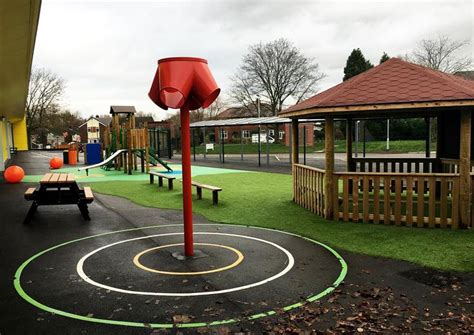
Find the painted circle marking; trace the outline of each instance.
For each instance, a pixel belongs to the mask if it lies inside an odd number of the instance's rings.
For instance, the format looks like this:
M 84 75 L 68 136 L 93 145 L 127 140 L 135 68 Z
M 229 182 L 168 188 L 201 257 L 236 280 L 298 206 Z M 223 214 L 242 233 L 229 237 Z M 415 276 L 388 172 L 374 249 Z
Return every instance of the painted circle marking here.
M 242 320 L 254 320 L 269 316 L 275 315 L 278 310 L 274 309 L 241 318 L 234 318 L 214 321 L 202 322 L 195 322 L 182 324 L 160 323 L 151 323 L 123 320 L 113 320 L 86 316 L 69 312 L 45 305 L 32 297 L 25 292 L 21 284 L 21 275 L 30 263 L 47 253 L 57 249 L 68 245 L 86 240 L 109 235 L 134 231 L 170 227 L 180 227 L 183 225 L 175 224 L 169 225 L 159 225 L 127 229 L 88 236 L 69 241 L 53 246 L 38 253 L 32 256 L 22 263 L 15 273 L 13 284 L 17 292 L 25 301 L 38 308 L 47 312 L 77 320 L 102 324 L 132 327 L 147 328 L 192 328 L 230 324 L 238 322 Z M 322 247 L 328 251 L 337 258 L 341 267 L 341 270 L 338 276 L 331 286 L 320 292 L 312 295 L 294 304 L 279 308 L 278 311 L 289 311 L 301 307 L 305 304 L 314 302 L 333 292 L 335 288 L 339 286 L 347 275 L 348 267 L 344 259 L 332 248 L 320 242 L 296 234 L 267 228 L 255 227 L 248 226 L 245 228 L 270 231 L 297 237 Z M 215 224 L 195 224 L 195 226 L 215 226 Z M 227 224 L 225 226 L 243 228 L 243 226 Z
M 98 248 L 90 252 L 81 258 L 77 264 L 76 270 L 80 277 L 86 282 L 90 284 L 104 289 L 127 294 L 141 295 L 160 296 L 179 297 L 202 296 L 222 294 L 248 289 L 265 284 L 285 275 L 294 265 L 294 259 L 292 255 L 289 251 L 275 243 L 254 237 L 236 234 L 209 232 L 195 232 L 194 235 L 216 235 L 236 237 L 252 240 L 268 244 L 284 252 L 288 259 L 288 264 L 283 270 L 270 277 L 257 282 L 232 288 L 212 291 L 204 291 L 184 293 L 180 292 L 162 292 L 140 291 L 117 288 L 112 286 L 103 284 L 93 280 L 87 276 L 83 269 L 85 261 L 90 257 L 98 252 L 116 245 L 139 240 L 155 237 L 181 235 L 184 233 L 168 233 L 152 235 L 118 241 Z
M 152 251 L 175 246 L 181 246 L 185 243 L 177 243 L 175 244 L 170 244 L 156 247 L 145 250 L 141 252 L 134 257 L 133 262 L 136 266 L 146 271 L 162 274 L 169 275 L 178 275 L 185 276 L 196 275 L 200 275 L 214 273 L 224 271 L 235 267 L 243 261 L 244 257 L 242 253 L 238 250 L 234 248 L 228 246 L 216 244 L 206 243 L 194 243 L 194 245 L 209 246 L 224 248 L 234 252 L 237 256 L 237 258 L 232 264 L 222 267 L 215 269 L 205 271 L 183 272 L 178 272 L 158 270 L 151 268 L 147 267 L 140 262 L 140 257 L 147 253 Z

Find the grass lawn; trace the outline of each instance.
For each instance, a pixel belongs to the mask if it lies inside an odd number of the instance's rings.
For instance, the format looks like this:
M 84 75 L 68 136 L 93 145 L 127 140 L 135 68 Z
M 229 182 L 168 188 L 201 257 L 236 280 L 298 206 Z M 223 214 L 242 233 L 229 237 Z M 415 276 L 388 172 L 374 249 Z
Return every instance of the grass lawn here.
M 210 192 L 203 190 L 203 200 L 193 200 L 193 210 L 213 221 L 225 223 L 273 228 L 303 235 L 328 244 L 336 248 L 369 255 L 395 258 L 442 270 L 474 272 L 474 231 L 459 230 L 410 228 L 368 224 L 343 223 L 325 220 L 292 203 L 291 176 L 287 175 L 266 173 L 240 173 L 236 174 L 206 175 L 193 178 L 197 181 L 222 187 L 218 206 L 213 206 Z M 182 208 L 181 185 L 177 183 L 174 191 L 168 191 L 167 187 L 161 188 L 142 181 L 125 181 L 121 182 L 98 182 L 91 184 L 94 191 L 123 197 L 144 206 L 153 207 L 178 209 Z
M 374 141 L 366 143 L 366 152 L 371 153 L 395 153 L 418 152 L 425 152 L 425 142 L 422 140 L 405 140 L 401 141 L 390 141 L 390 150 L 386 150 L 386 141 Z M 270 154 L 289 153 L 289 148 L 283 144 L 275 143 L 270 145 Z M 225 154 L 241 154 L 241 144 L 225 144 L 224 150 Z M 249 143 L 243 145 L 243 150 L 244 154 L 258 154 L 258 144 Z M 335 140 L 335 152 L 340 153 L 344 153 L 346 150 L 346 144 L 345 140 Z M 324 141 L 318 142 L 313 146 L 307 146 L 307 153 L 324 150 Z M 219 155 L 220 145 L 215 143 L 213 151 L 208 151 L 207 154 L 212 155 Z M 204 150 L 204 146 L 196 146 L 196 154 L 203 154 Z M 267 149 L 265 143 L 261 143 L 261 150 L 262 154 L 265 154 Z M 363 149 L 362 141 L 359 144 L 359 153 L 361 153 Z M 436 150 L 436 143 L 431 143 L 431 149 Z M 300 146 L 300 153 L 303 153 L 303 146 Z M 355 141 L 353 144 L 353 150 L 355 150 Z

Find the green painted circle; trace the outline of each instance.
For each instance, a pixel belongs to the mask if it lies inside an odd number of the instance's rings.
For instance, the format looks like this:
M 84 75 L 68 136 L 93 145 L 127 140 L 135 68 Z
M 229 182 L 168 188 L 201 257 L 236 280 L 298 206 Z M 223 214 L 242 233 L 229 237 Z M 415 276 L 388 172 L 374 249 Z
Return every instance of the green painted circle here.
M 133 327 L 154 328 L 189 328 L 213 326 L 233 323 L 244 320 L 253 320 L 276 314 L 276 310 L 272 310 L 256 314 L 240 319 L 230 319 L 207 322 L 199 322 L 178 324 L 164 323 L 148 323 L 117 320 L 111 320 L 85 316 L 64 311 L 47 306 L 36 300 L 27 294 L 23 289 L 20 282 L 23 270 L 34 260 L 51 251 L 70 244 L 98 237 L 119 233 L 148 229 L 179 226 L 179 224 L 171 225 L 159 225 L 121 230 L 112 232 L 108 232 L 85 237 L 62 243 L 44 250 L 32 256 L 19 266 L 15 274 L 14 281 L 14 286 L 19 295 L 25 300 L 36 307 L 48 312 L 66 317 L 83 321 L 105 324 Z M 347 273 L 347 264 L 341 256 L 332 248 L 320 242 L 295 234 L 277 230 L 257 227 L 247 227 L 256 229 L 267 230 L 281 233 L 298 237 L 323 247 L 335 256 L 339 261 L 341 266 L 341 270 L 338 277 L 331 286 L 320 292 L 292 305 L 287 306 L 278 310 L 289 311 L 302 306 L 306 303 L 314 302 L 331 293 L 344 279 Z M 214 225 L 216 224 L 197 224 L 194 226 Z M 228 225 L 226 226 L 243 227 L 236 225 Z

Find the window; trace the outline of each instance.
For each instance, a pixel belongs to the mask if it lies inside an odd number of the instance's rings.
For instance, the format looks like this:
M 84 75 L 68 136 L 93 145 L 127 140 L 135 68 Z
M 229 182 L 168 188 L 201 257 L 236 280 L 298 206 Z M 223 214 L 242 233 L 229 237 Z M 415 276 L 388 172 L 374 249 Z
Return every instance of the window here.
M 269 136 L 274 136 L 275 132 L 274 129 L 269 129 L 268 133 L 269 131 Z
M 285 133 L 285 131 L 279 131 L 279 138 L 281 141 L 284 137 Z
M 222 139 L 228 139 L 228 132 L 225 130 L 223 130 L 222 133 Z
M 251 138 L 251 134 L 250 130 L 243 130 L 242 133 L 242 137 L 245 138 Z
M 99 128 L 97 127 L 89 127 L 87 128 L 88 132 L 92 133 L 96 133 L 99 132 Z

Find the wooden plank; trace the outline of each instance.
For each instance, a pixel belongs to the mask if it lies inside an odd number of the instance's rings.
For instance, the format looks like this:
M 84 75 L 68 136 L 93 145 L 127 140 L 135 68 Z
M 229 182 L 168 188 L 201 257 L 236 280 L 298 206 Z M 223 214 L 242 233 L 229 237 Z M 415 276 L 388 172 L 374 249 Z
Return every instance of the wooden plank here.
M 58 183 L 67 183 L 67 180 L 68 174 L 61 174 L 58 180 Z
M 429 211 L 428 209 L 429 217 L 428 226 L 432 228 L 435 227 L 435 223 L 436 203 L 436 178 L 434 177 L 430 177 L 429 180 L 428 184 L 429 190 Z
M 349 216 L 349 183 L 348 176 L 344 176 L 342 177 L 343 183 L 343 220 L 344 222 L 348 222 Z
M 391 179 L 389 176 L 385 176 L 384 179 L 384 224 L 388 225 L 389 223 L 390 225 L 391 206 L 390 199 L 390 189 Z
M 84 194 L 86 199 L 89 200 L 93 200 L 94 198 L 92 191 L 90 187 L 84 187 Z
M 378 224 L 380 220 L 380 198 L 379 200 L 380 194 L 380 177 L 378 176 L 374 176 L 373 180 L 374 184 L 374 189 L 373 193 L 374 201 L 374 209 L 373 222 Z
M 424 220 L 423 222 L 424 214 L 424 178 L 421 176 L 417 178 L 417 184 L 418 182 L 417 189 L 417 226 L 419 227 L 423 227 L 424 225 Z
M 75 182 L 75 175 L 70 173 L 67 175 L 67 181 L 70 182 Z
M 401 223 L 401 177 L 395 177 L 395 193 L 394 214 L 394 220 L 396 225 L 400 225 Z
M 363 176 L 363 221 L 366 223 L 370 222 L 369 221 L 369 194 L 369 177 L 367 176 Z M 373 164 L 369 165 L 371 171 L 371 167 L 372 165 Z
M 413 178 L 410 176 L 406 178 L 406 215 L 405 213 L 406 219 L 406 225 L 411 227 L 413 224 Z
M 40 184 L 44 184 L 48 183 L 51 178 L 53 174 L 52 173 L 48 173 L 44 175 L 40 181 Z
M 441 178 L 440 204 L 440 224 L 441 228 L 446 228 L 447 226 L 447 218 L 448 198 L 448 179 L 446 178 Z
M 59 173 L 53 173 L 48 183 L 57 183 L 59 179 L 60 175 Z
M 354 222 L 358 222 L 359 220 L 359 179 L 357 175 L 356 174 L 353 178 L 353 188 L 352 201 L 353 205 L 352 214 L 353 212 L 352 221 Z

